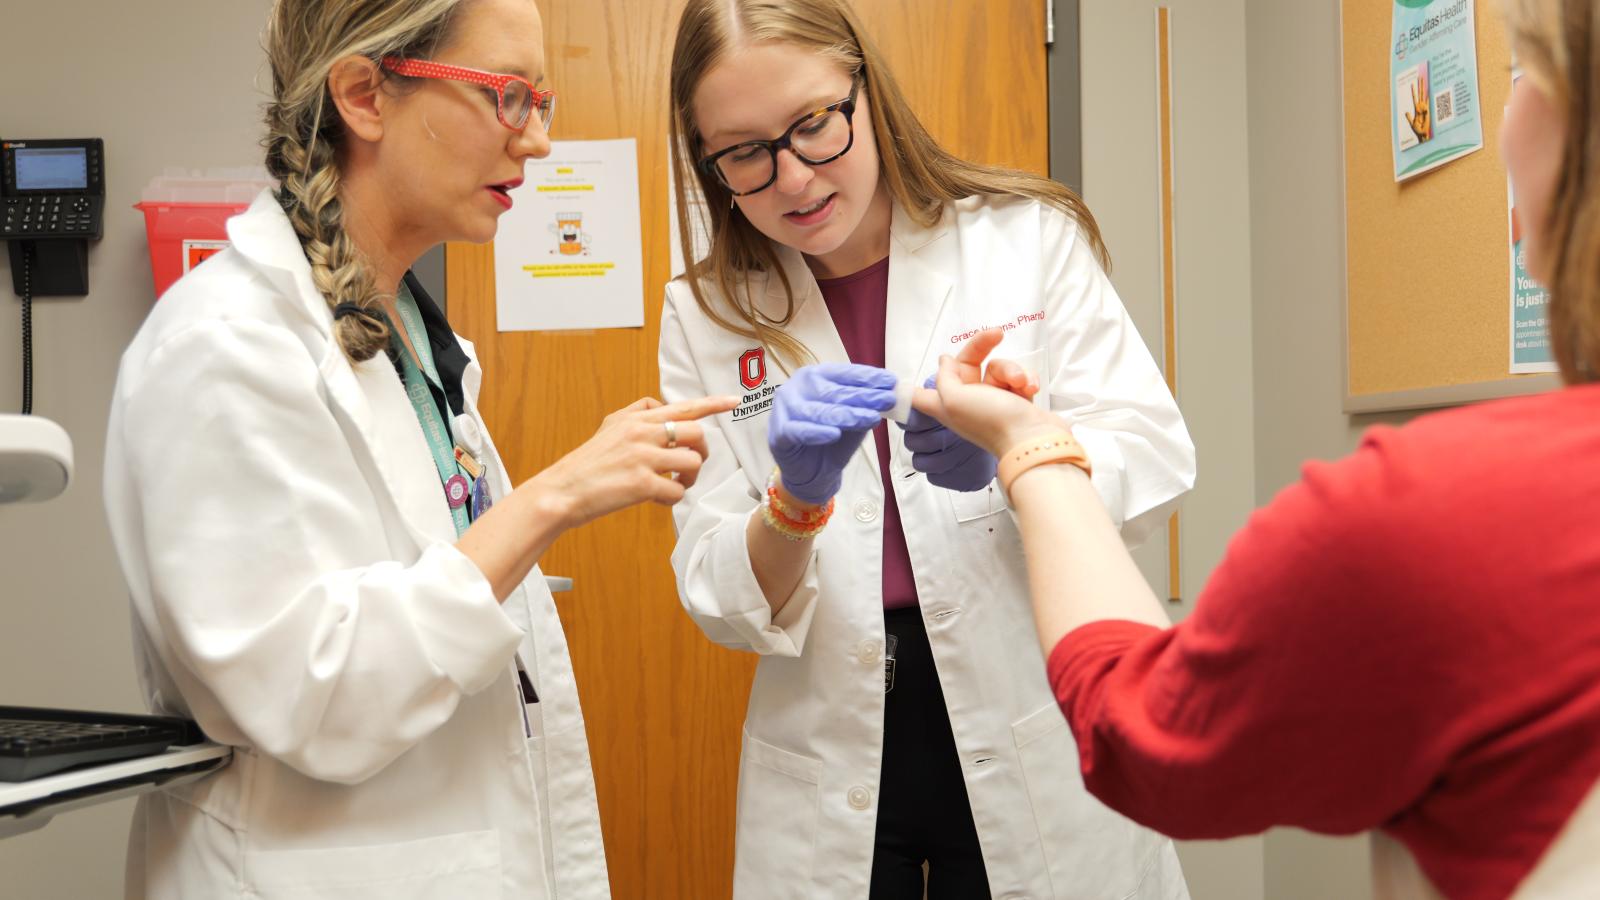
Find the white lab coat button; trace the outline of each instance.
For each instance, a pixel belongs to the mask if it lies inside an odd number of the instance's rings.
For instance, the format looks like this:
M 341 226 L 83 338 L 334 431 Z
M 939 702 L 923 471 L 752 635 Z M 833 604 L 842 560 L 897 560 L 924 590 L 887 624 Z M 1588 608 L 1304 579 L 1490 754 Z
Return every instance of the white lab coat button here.
M 857 657 L 863 664 L 874 664 L 880 660 L 880 644 L 875 640 L 870 639 L 861 642 L 858 646 Z
M 854 514 L 857 520 L 863 523 L 872 523 L 879 517 L 880 509 L 875 501 L 868 499 L 863 499 L 856 502 L 854 506 Z
M 866 810 L 871 804 L 871 796 L 870 792 L 867 788 L 860 786 L 855 786 L 848 791 L 847 798 L 851 807 L 857 810 Z

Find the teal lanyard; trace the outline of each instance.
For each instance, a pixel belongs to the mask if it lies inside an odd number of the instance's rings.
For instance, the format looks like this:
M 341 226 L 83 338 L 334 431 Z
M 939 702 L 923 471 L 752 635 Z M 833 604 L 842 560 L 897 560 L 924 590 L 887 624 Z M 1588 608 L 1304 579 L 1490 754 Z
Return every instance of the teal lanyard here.
M 402 360 L 406 392 L 415 410 L 430 447 L 448 504 L 452 501 L 452 490 L 459 490 L 459 500 L 451 505 L 451 513 L 458 538 L 465 533 L 470 524 L 472 484 L 457 462 L 449 429 L 434 399 L 429 383 L 440 384 L 427 334 L 414 298 L 402 281 L 397 298 L 397 308 L 404 327 L 421 362 L 421 370 L 397 334 L 392 337 Z

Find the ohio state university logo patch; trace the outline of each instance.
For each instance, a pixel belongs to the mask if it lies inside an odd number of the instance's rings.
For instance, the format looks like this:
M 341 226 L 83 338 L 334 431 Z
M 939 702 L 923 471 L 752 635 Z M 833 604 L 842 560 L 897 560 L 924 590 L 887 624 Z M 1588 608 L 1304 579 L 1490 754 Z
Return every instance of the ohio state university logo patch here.
M 740 385 L 748 392 L 740 396 L 740 402 L 731 413 L 735 421 L 754 417 L 769 411 L 776 386 L 766 385 L 767 375 L 764 348 L 754 348 L 744 352 L 738 359 Z
M 754 348 L 743 353 L 739 359 L 739 375 L 742 386 L 747 390 L 753 390 L 759 387 L 766 379 L 765 351 L 761 348 Z

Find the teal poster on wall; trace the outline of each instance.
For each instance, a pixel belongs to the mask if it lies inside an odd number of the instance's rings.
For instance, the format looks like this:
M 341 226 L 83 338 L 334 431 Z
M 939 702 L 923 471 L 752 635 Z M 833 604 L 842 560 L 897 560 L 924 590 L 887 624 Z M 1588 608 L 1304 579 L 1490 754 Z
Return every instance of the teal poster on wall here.
M 1510 374 L 1550 373 L 1558 371 L 1551 346 L 1548 327 L 1549 294 L 1545 287 L 1535 280 L 1527 269 L 1526 246 L 1517 212 L 1514 188 L 1508 179 L 1508 198 L 1510 210 L 1511 274 L 1510 295 L 1511 328 Z M 1521 72 L 1513 72 L 1513 85 L 1521 76 Z
M 1474 0 L 1394 0 L 1390 89 L 1395 180 L 1399 182 L 1447 164 L 1483 147 L 1483 132 L 1479 101 Z

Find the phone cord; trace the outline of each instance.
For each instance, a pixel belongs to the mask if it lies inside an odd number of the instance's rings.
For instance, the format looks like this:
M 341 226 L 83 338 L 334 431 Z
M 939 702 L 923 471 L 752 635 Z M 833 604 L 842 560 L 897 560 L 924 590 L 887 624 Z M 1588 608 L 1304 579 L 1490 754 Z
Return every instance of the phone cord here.
M 31 415 L 33 387 L 31 288 L 31 259 L 33 248 L 29 243 L 23 243 L 22 248 L 22 267 L 23 283 L 21 315 L 23 350 L 23 391 L 22 414 Z

